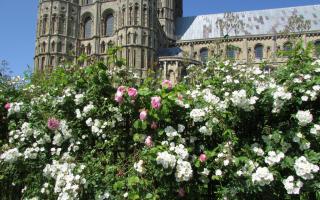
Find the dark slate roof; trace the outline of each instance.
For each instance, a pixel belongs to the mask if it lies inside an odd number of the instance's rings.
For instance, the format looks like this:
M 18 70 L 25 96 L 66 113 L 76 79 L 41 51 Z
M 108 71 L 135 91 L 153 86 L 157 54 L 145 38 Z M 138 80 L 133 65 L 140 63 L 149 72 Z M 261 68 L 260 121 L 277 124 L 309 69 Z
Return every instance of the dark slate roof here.
M 174 47 L 172 48 L 163 48 L 158 50 L 158 55 L 159 57 L 164 56 L 181 56 L 180 53 L 181 55 L 182 51 L 179 47 Z
M 236 12 L 240 19 L 246 24 L 245 31 L 240 32 L 236 35 L 233 31 L 227 35 L 232 36 L 259 35 L 268 34 L 272 34 L 283 31 L 284 27 L 287 25 L 288 19 L 294 12 L 298 15 L 302 15 L 306 20 L 311 20 L 311 27 L 310 31 L 320 31 L 320 5 L 313 5 L 309 6 L 305 6 L 273 9 L 250 11 L 242 12 Z M 177 19 L 176 26 L 176 34 L 179 40 L 192 40 L 199 39 L 216 38 L 222 36 L 219 29 L 217 28 L 216 23 L 217 20 L 223 18 L 224 14 L 222 13 L 220 14 L 216 14 L 204 15 L 192 17 L 184 17 Z

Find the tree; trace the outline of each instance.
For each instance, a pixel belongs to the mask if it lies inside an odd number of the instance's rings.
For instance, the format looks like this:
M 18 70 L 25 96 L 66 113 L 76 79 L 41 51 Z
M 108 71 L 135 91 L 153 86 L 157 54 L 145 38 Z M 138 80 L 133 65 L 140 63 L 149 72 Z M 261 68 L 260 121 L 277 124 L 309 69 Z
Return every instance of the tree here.
M 245 23 L 240 19 L 238 14 L 227 12 L 226 14 L 225 12 L 223 18 L 218 18 L 218 20 L 216 22 L 216 26 L 220 31 L 220 35 L 226 37 L 228 37 L 231 32 L 233 31 L 234 33 L 234 35 L 238 35 L 240 31 L 245 31 Z
M 295 13 L 294 11 L 290 17 L 289 16 L 288 22 L 284 29 L 283 33 L 287 34 L 294 33 L 298 33 L 300 34 L 311 29 L 311 22 L 310 20 L 306 20 L 303 15 L 297 15 L 296 11 Z

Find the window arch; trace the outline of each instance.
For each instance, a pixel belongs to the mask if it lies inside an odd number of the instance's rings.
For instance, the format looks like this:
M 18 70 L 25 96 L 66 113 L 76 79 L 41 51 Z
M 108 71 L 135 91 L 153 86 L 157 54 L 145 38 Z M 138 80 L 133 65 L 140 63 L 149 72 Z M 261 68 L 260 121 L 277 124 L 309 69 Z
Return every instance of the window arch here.
M 87 50 L 86 53 L 87 55 L 91 55 L 91 45 L 90 42 L 87 46 Z
M 314 43 L 315 49 L 315 55 L 318 57 L 320 57 L 320 40 L 319 40 Z
M 54 15 L 52 16 L 52 20 L 51 31 L 53 35 L 56 31 L 57 18 L 56 15 Z
M 41 62 L 40 71 L 42 72 L 45 66 L 45 57 L 42 57 Z
M 206 62 L 208 58 L 208 49 L 206 48 L 202 48 L 200 51 L 200 58 L 202 62 Z
M 62 42 L 60 40 L 57 44 L 57 52 L 62 52 Z
M 261 60 L 263 59 L 263 45 L 261 44 L 257 44 L 254 49 L 255 54 L 255 58 Z
M 141 18 L 142 20 L 141 24 L 142 26 L 146 26 L 148 12 L 147 11 L 147 7 L 145 4 L 143 7 L 143 12 L 142 10 L 143 13 Z
M 139 11 L 139 5 L 137 4 L 135 4 L 134 11 L 134 25 L 138 25 L 138 21 Z
M 87 39 L 92 37 L 92 21 L 93 21 L 91 17 L 89 16 L 85 18 L 84 23 L 83 32 L 83 36 L 86 40 Z
M 43 53 L 46 52 L 46 42 L 43 42 L 42 45 L 42 51 Z
M 58 29 L 60 30 L 58 30 L 59 34 L 64 34 L 65 32 L 65 16 L 63 15 L 61 15 L 59 19 L 59 25 Z
M 228 59 L 235 59 L 236 57 L 236 49 L 232 47 L 227 47 L 227 51 L 226 54 Z
M 288 42 L 286 42 L 283 46 L 283 50 L 286 51 L 291 51 L 293 47 L 292 43 Z
M 114 18 L 113 14 L 108 14 L 105 19 L 105 35 L 108 36 L 112 36 L 114 31 Z
M 101 53 L 104 54 L 106 50 L 106 45 L 104 41 L 101 43 Z
M 80 48 L 80 54 L 85 54 L 85 46 L 82 44 Z
M 84 0 L 84 4 L 87 5 L 85 4 L 89 4 L 93 3 L 93 0 Z
M 47 21 L 48 16 L 46 15 L 43 16 L 42 25 L 42 34 L 46 34 L 47 32 L 47 25 L 48 19 Z
M 55 42 L 54 40 L 51 44 L 51 52 L 55 52 Z

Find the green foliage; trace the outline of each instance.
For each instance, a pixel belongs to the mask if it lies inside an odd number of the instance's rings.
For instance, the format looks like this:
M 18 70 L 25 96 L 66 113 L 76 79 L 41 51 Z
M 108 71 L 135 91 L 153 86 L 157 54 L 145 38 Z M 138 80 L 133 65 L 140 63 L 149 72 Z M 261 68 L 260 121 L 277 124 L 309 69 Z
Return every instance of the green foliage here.
M 148 72 L 151 76 L 142 83 L 134 74 L 124 66 L 125 62 L 115 56 L 121 48 L 110 48 L 108 55 L 112 62 L 106 64 L 98 62 L 85 67 L 69 64 L 55 68 L 51 73 L 36 73 L 29 77 L 27 82 L 19 87 L 8 80 L 1 80 L 0 107 L 0 199 L 62 199 L 63 194 L 65 199 L 181 199 L 314 199 L 319 198 L 320 183 L 318 166 L 320 160 L 319 131 L 320 61 L 312 58 L 312 45 L 297 43 L 292 51 L 285 53 L 289 61 L 271 74 L 264 72 L 262 67 L 243 66 L 229 61 L 221 62 L 213 58 L 209 60 L 204 68 L 188 66 L 188 75 L 183 82 L 172 87 L 162 87 L 160 80 L 153 78 L 153 72 Z M 296 184 L 298 180 L 303 182 L 298 195 L 291 194 L 283 182 L 292 175 Z M 307 160 L 302 171 L 306 174 L 297 173 L 297 162 L 303 157 Z M 147 112 L 146 119 L 140 119 L 139 115 L 142 110 Z M 82 63 L 90 59 L 82 55 L 77 62 Z M 265 174 L 258 173 L 260 168 L 268 168 Z M 152 97 L 158 97 L 161 101 L 151 102 Z M 10 102 L 10 109 L 4 109 L 6 102 Z M 262 175 L 270 175 L 264 180 L 260 180 Z M 278 157 L 269 155 L 273 151 Z M 304 116 L 297 116 L 300 110 Z M 310 168 L 315 170 L 303 171 Z M 56 128 L 55 121 L 59 122 Z

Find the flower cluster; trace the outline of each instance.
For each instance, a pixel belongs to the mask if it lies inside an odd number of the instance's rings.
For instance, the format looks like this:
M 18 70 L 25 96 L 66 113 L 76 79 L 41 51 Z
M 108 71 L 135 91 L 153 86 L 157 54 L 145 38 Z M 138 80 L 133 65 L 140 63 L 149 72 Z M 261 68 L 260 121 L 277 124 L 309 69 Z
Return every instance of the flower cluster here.
M 143 174 L 145 173 L 145 168 L 143 167 L 144 161 L 142 160 L 140 160 L 136 163 L 134 163 L 134 168 L 138 173 Z
M 232 92 L 232 95 L 230 99 L 234 106 L 244 109 L 246 111 L 250 111 L 254 109 L 254 105 L 255 105 L 258 98 L 254 96 L 255 97 L 247 98 L 247 94 L 245 90 L 238 90 L 240 91 L 236 91 Z
M 269 156 L 265 157 L 265 163 L 266 163 L 271 166 L 275 164 L 280 162 L 284 157 L 285 156 L 283 152 L 276 153 L 275 151 L 270 151 L 269 150 L 268 155 Z
M 86 184 L 86 179 L 81 177 L 79 174 L 82 172 L 85 167 L 82 164 L 76 171 L 76 164 L 72 163 L 65 162 L 61 162 L 54 160 L 53 160 L 52 164 L 47 164 L 43 171 L 44 175 L 49 178 L 55 179 L 54 193 L 58 195 L 58 200 L 73 199 L 78 199 L 80 190 L 82 185 Z M 77 174 L 74 173 L 76 172 Z
M 287 92 L 285 88 L 281 86 L 277 86 L 275 91 L 274 91 L 272 95 L 274 100 L 273 104 L 273 108 L 272 112 L 275 113 L 279 113 L 281 108 L 282 108 L 286 101 L 290 100 L 292 97 L 292 93 L 288 92 Z
M 20 156 L 21 158 L 21 154 L 17 148 L 12 148 L 14 149 L 10 149 L 6 151 L 0 155 L 0 160 L 2 160 L 6 162 L 15 162 Z
M 261 186 L 267 185 L 273 181 L 274 180 L 274 176 L 273 175 L 269 170 L 267 167 L 258 167 L 254 173 L 252 175 L 252 182 Z
M 201 109 L 193 109 L 190 113 L 190 117 L 192 118 L 194 122 L 202 122 L 204 119 L 206 115 L 205 111 Z
M 6 106 L 8 109 L 8 116 L 9 116 L 16 113 L 20 113 L 21 110 L 23 105 L 23 102 L 14 102 L 12 103 L 11 103 Z
M 296 174 L 305 180 L 309 180 L 314 178 L 314 177 L 313 173 L 317 173 L 319 170 L 319 166 L 313 164 L 309 162 L 306 158 L 307 157 L 302 156 L 297 159 L 296 159 L 294 164 L 294 168 L 296 172 Z
M 175 167 L 176 163 L 176 161 L 177 161 L 175 156 L 171 154 L 166 151 L 162 152 L 159 152 L 157 155 L 157 156 L 156 160 L 157 164 L 161 164 L 164 167 L 162 168 L 168 169 L 170 167 L 171 169 Z
M 292 176 L 291 176 L 287 177 L 287 178 L 283 180 L 283 184 L 285 188 L 286 189 L 288 194 L 299 194 L 300 192 L 301 187 L 302 189 L 303 183 L 299 180 L 295 182 L 294 181 L 294 177 Z
M 176 172 L 175 174 L 176 180 L 177 182 L 188 181 L 192 178 L 193 172 L 191 165 L 189 162 L 179 159 L 177 162 Z
M 297 121 L 298 119 L 298 124 L 301 126 L 305 126 L 311 123 L 313 119 L 313 117 L 309 110 L 305 111 L 298 111 L 296 115 Z

